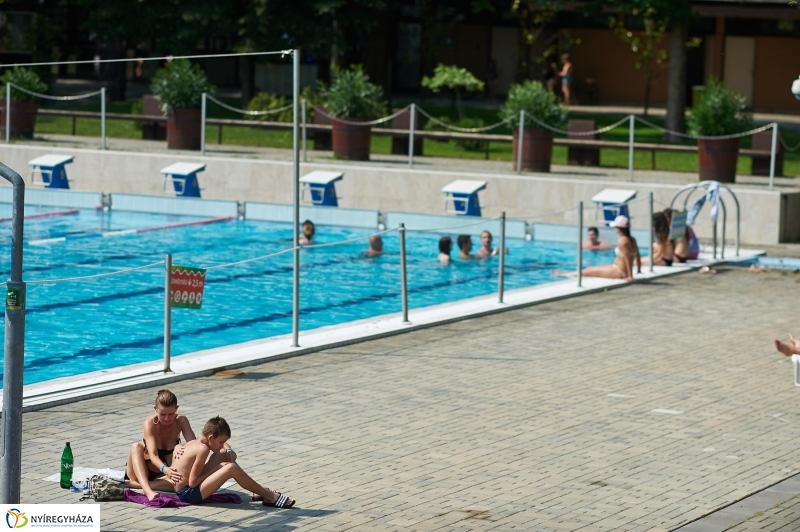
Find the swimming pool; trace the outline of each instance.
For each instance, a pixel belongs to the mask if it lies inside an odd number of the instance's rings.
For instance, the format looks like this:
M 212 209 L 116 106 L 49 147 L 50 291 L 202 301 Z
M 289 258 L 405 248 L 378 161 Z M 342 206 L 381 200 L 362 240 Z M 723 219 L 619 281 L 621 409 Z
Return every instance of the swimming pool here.
M 162 358 L 163 337 L 163 265 L 149 269 L 98 279 L 57 283 L 29 284 L 26 317 L 25 384 Z M 291 246 L 291 224 L 236 220 L 105 238 L 87 238 L 94 234 L 146 228 L 197 220 L 193 217 L 83 210 L 71 215 L 25 220 L 24 277 L 25 281 L 83 276 L 150 264 L 172 252 L 174 264 L 206 267 L 268 254 Z M 174 309 L 172 320 L 172 355 L 291 333 L 292 295 L 292 253 L 288 253 L 272 259 L 208 271 L 202 310 Z M 384 256 L 365 258 L 366 240 L 318 249 L 304 249 L 301 254 L 301 331 L 401 311 L 398 234 L 384 234 Z M 437 242 L 442 234 L 409 232 L 407 239 L 409 307 L 413 309 L 495 292 L 497 288 L 498 261 L 457 261 L 447 268 L 437 265 Z M 510 290 L 556 280 L 550 269 L 573 270 L 576 264 L 575 243 L 508 240 L 505 286 Z M 369 235 L 372 231 L 318 226 L 316 244 Z M 10 222 L 0 226 L 0 271 L 8 277 L 10 256 Z M 611 263 L 614 250 L 584 253 L 584 265 Z M 1 205 L 0 217 L 10 215 L 10 206 Z M 26 214 L 57 210 L 26 208 Z M 41 242 L 68 235 L 67 241 Z M 476 250 L 479 239 L 472 237 Z

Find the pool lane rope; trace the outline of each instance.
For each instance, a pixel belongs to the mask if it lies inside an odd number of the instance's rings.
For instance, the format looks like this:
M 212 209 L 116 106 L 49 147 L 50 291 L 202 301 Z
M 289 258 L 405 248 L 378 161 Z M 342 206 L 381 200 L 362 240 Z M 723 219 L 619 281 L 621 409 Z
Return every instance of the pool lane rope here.
M 78 214 L 81 209 L 71 209 L 67 210 L 42 213 L 26 215 L 25 214 L 24 219 L 32 219 L 39 218 L 54 217 L 66 215 Z M 4 217 L 0 218 L 0 222 L 12 221 L 14 217 Z

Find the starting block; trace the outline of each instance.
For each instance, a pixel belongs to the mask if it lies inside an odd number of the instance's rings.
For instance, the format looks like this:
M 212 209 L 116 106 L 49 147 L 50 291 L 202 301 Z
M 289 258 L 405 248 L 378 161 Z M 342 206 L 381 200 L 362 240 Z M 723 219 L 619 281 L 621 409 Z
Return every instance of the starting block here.
M 625 216 L 630 220 L 630 216 L 628 202 L 632 201 L 637 195 L 637 191 L 633 190 L 617 189 L 605 189 L 591 198 L 596 206 L 596 211 L 602 207 L 603 213 L 603 219 L 607 226 L 619 215 Z
M 338 207 L 338 198 L 336 194 L 335 182 L 342 180 L 344 175 L 342 172 L 323 171 L 313 171 L 298 179 L 302 187 L 302 197 L 303 201 L 309 201 L 316 206 Z M 306 196 L 307 191 L 310 195 L 310 200 Z
M 69 180 L 66 172 L 65 165 L 73 162 L 75 156 L 67 155 L 48 154 L 31 160 L 28 164 L 32 166 L 31 181 L 31 185 L 39 185 L 48 188 L 69 189 Z M 37 183 L 36 178 L 37 173 L 41 176 L 41 181 Z
M 455 180 L 444 187 L 440 190 L 445 194 L 445 212 L 451 214 L 481 217 L 481 208 L 478 196 L 478 192 L 485 189 L 487 184 L 485 181 L 461 180 Z
M 205 164 L 178 162 L 161 169 L 160 171 L 164 176 L 164 192 L 168 193 L 169 183 L 171 182 L 175 195 L 179 197 L 201 197 L 200 187 L 198 182 L 197 173 L 205 170 Z

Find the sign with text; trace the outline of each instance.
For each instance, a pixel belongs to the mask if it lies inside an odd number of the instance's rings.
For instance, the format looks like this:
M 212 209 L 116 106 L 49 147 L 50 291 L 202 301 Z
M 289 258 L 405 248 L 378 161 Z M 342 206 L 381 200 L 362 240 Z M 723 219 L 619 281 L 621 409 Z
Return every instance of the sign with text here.
M 202 303 L 206 271 L 205 269 L 182 266 L 176 265 L 172 265 L 171 296 L 171 306 L 174 308 L 181 308 L 200 309 Z
M 31 529 L 44 532 L 54 531 L 77 530 L 84 532 L 100 532 L 100 504 L 14 504 L 4 506 L 5 514 L 5 520 L 8 529 Z
M 683 238 L 686 236 L 687 216 L 687 211 L 673 211 L 669 237 L 670 240 L 674 240 L 679 238 Z

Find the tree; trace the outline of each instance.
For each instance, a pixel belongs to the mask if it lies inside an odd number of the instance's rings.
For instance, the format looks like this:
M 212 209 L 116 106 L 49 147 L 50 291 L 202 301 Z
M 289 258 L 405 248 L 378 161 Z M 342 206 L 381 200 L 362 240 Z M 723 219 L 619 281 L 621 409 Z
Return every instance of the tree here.
M 513 0 L 511 10 L 517 17 L 520 24 L 521 36 L 519 42 L 518 63 L 515 77 L 517 81 L 521 82 L 534 76 L 536 67 L 544 60 L 543 54 L 535 54 L 534 50 L 542 33 L 546 27 L 566 5 L 566 0 Z
M 463 89 L 469 91 L 478 91 L 483 90 L 484 83 L 476 78 L 473 74 L 464 68 L 460 68 L 455 66 L 447 66 L 440 63 L 435 69 L 433 77 L 424 76 L 422 80 L 422 86 L 428 88 L 434 92 L 438 92 L 444 87 L 452 89 L 455 93 L 459 117 L 462 121 L 465 117 L 461 103 L 460 90 Z

